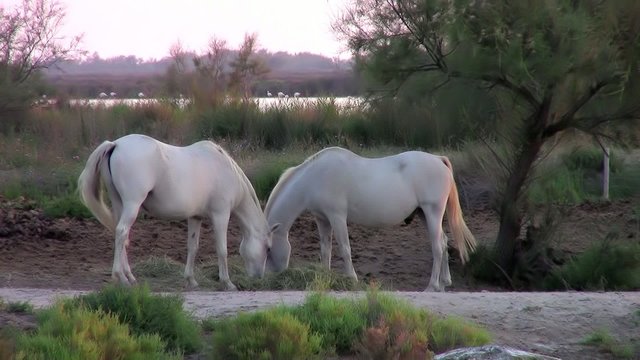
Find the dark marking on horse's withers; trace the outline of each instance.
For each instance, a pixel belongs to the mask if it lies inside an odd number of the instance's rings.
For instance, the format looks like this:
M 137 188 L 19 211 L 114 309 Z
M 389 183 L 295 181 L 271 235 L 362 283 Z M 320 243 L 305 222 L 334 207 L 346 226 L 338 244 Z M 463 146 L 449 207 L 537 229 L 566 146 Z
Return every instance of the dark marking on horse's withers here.
M 406 218 L 404 219 L 404 223 L 405 225 L 409 225 L 413 220 L 416 215 L 424 216 L 424 214 L 421 208 L 419 207 L 418 207 Z
M 401 160 L 398 165 L 398 169 L 400 173 L 401 172 L 405 169 L 407 165 L 405 161 L 403 160 Z

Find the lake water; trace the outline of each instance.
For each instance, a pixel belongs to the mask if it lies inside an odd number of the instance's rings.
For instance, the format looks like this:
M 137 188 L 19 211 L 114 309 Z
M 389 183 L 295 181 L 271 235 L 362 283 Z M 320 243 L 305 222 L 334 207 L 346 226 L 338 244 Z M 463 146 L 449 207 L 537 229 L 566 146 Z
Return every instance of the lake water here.
M 359 97 L 352 97 L 336 97 L 332 98 L 326 97 L 300 97 L 296 98 L 292 97 L 286 98 L 268 97 L 251 98 L 262 110 L 274 107 L 297 106 L 315 106 L 316 104 L 333 103 L 340 109 L 349 109 L 357 107 L 363 104 L 363 98 Z M 99 98 L 95 99 L 73 99 L 69 100 L 70 106 L 105 107 L 111 107 L 117 105 L 121 105 L 134 106 L 155 103 L 159 101 L 171 101 L 181 107 L 187 106 L 190 101 L 184 98 L 169 100 L 164 99 L 162 100 L 150 98 Z

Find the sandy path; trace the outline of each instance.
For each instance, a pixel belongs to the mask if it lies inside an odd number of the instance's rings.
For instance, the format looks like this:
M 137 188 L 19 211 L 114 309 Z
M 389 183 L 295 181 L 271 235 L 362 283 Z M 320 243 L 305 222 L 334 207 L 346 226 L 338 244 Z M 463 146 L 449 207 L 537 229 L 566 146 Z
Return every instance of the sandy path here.
M 618 292 L 596 293 L 569 292 L 555 293 L 530 293 L 454 292 L 446 293 L 394 292 L 396 296 L 405 298 L 417 306 L 427 308 L 439 314 L 457 315 L 487 327 L 495 336 L 495 343 L 565 359 L 606 359 L 609 355 L 600 353 L 579 343 L 583 338 L 598 329 L 607 329 L 614 335 L 630 339 L 640 337 L 640 319 L 636 313 L 640 308 L 640 292 Z M 279 292 L 184 292 L 185 307 L 199 318 L 230 315 L 238 311 L 249 311 L 280 304 L 296 304 L 302 302 L 306 293 L 297 291 Z M 58 296 L 72 296 L 82 293 L 81 291 L 40 289 L 0 288 L 0 297 L 7 301 L 27 301 L 38 307 L 46 306 Z M 363 293 L 333 293 L 337 296 L 361 296 Z

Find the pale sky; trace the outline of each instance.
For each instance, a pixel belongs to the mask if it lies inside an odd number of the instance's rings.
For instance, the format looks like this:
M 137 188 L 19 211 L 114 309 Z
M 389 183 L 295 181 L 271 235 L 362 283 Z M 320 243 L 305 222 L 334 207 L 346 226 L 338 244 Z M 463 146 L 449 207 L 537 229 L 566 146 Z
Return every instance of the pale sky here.
M 84 33 L 82 47 L 91 54 L 95 51 L 103 58 L 125 55 L 133 55 L 146 59 L 168 57 L 170 46 L 179 40 L 185 50 L 201 53 L 205 50 L 209 39 L 213 36 L 226 40 L 229 48 L 238 49 L 246 33 L 258 33 L 258 46 L 273 52 L 284 51 L 291 53 L 308 52 L 330 56 L 349 57 L 345 44 L 339 43 L 329 25 L 349 0 L 99 0 L 57 0 L 65 6 L 67 15 L 63 26 L 65 34 L 74 35 Z M 7 9 L 12 8 L 22 0 L 2 0 Z

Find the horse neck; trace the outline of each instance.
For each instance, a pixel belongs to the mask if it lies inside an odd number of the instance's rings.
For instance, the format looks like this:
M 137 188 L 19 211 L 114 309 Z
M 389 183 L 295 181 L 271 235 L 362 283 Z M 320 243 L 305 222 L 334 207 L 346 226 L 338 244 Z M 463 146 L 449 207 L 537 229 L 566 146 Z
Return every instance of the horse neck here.
M 296 189 L 296 186 L 290 182 L 285 188 L 281 188 L 275 196 L 269 199 L 269 203 L 267 207 L 268 211 L 265 215 L 266 215 L 268 223 L 271 225 L 278 223 L 280 224 L 279 231 L 282 232 L 288 232 L 294 222 L 305 209 L 305 205 L 301 198 L 301 192 Z
M 242 199 L 234 210 L 234 214 L 238 219 L 242 228 L 243 233 L 251 235 L 267 229 L 267 224 L 266 219 L 259 205 L 251 194 L 246 192 Z

